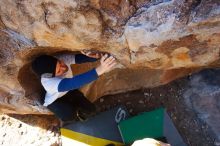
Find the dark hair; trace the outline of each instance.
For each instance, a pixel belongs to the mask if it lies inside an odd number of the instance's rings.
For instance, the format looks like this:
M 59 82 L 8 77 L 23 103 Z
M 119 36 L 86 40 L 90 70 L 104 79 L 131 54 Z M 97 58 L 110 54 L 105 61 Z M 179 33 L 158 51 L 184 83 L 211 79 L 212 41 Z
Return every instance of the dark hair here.
M 32 65 L 32 69 L 38 77 L 40 77 L 44 74 L 47 77 L 54 77 L 55 75 L 56 70 L 56 66 L 58 59 L 52 56 L 48 55 L 42 55 L 37 57 L 33 60 Z

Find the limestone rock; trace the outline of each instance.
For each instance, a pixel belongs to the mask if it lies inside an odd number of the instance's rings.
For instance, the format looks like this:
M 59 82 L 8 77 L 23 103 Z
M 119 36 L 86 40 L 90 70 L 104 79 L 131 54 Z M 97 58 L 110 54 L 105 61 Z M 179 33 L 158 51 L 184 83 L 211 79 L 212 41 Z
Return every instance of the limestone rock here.
M 67 51 L 72 52 L 76 52 L 84 49 L 88 49 L 106 52 L 113 54 L 117 59 L 119 64 L 115 69 L 99 78 L 98 80 L 82 88 L 81 91 L 93 102 L 103 95 L 119 93 L 144 87 L 153 87 L 168 83 L 173 80 L 205 68 L 219 66 L 220 32 L 220 1 L 216 0 L 194 0 L 190 1 L 184 0 L 158 0 L 153 1 L 145 0 L 117 0 L 113 1 L 107 0 L 41 0 L 35 1 L 21 0 L 0 0 L 0 39 L 1 43 L 0 48 L 0 111 L 7 113 L 48 113 L 47 109 L 42 106 L 40 100 L 42 97 L 41 86 L 39 80 L 34 75 L 30 68 L 30 62 L 37 56 L 41 54 L 47 54 L 62 53 Z M 72 67 L 75 74 L 80 73 L 89 69 L 97 65 L 91 63 L 80 66 L 76 64 L 77 68 Z

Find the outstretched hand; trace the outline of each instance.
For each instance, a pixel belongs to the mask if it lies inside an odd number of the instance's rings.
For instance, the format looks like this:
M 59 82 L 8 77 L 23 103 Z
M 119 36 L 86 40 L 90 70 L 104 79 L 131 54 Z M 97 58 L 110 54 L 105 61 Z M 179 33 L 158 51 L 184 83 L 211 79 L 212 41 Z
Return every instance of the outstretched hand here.
M 99 76 L 111 70 L 117 63 L 114 57 L 112 56 L 108 56 L 108 54 L 105 54 L 105 55 L 101 57 L 100 63 L 101 63 L 96 69 L 96 71 Z

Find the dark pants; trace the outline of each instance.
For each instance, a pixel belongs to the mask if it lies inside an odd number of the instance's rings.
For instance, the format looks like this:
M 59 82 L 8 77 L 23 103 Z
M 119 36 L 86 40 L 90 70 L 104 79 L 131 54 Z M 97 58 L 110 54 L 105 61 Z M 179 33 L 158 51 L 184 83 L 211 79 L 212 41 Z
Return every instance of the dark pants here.
M 88 114 L 94 112 L 95 112 L 95 105 L 88 100 L 79 90 L 72 90 L 63 96 L 59 98 L 51 104 L 47 106 L 49 110 L 55 114 L 55 116 L 56 116 L 63 121 L 71 121 L 76 119 L 76 112 L 80 110 L 81 112 L 88 113 Z

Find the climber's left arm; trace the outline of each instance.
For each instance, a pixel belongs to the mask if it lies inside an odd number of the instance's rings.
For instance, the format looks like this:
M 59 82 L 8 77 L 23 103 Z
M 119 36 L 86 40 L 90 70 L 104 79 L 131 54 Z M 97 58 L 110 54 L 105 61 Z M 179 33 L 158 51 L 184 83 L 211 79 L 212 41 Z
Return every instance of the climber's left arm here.
M 79 64 L 89 62 L 94 62 L 98 60 L 100 57 L 101 59 L 102 54 L 97 52 L 87 51 L 81 51 L 82 54 L 74 54 L 70 53 L 66 54 L 67 53 L 63 54 L 61 54 L 54 56 L 57 58 L 64 61 L 65 63 L 65 64 L 69 65 L 74 64 Z
M 89 62 L 94 62 L 101 58 L 103 56 L 102 53 L 94 51 L 93 51 L 84 50 L 80 52 L 83 54 L 76 54 L 75 57 L 75 63 L 77 64 Z
M 94 58 L 87 56 L 83 54 L 76 54 L 75 57 L 75 63 L 78 64 L 89 62 L 94 62 L 98 60 L 98 58 Z

